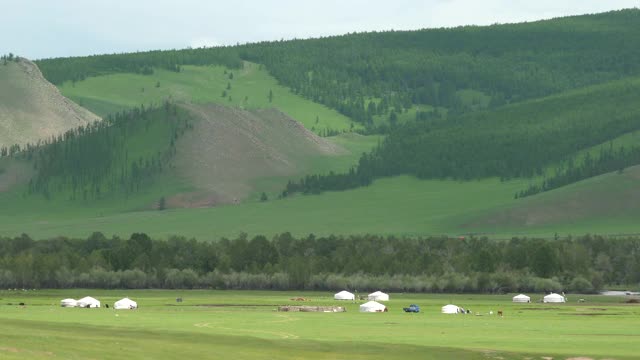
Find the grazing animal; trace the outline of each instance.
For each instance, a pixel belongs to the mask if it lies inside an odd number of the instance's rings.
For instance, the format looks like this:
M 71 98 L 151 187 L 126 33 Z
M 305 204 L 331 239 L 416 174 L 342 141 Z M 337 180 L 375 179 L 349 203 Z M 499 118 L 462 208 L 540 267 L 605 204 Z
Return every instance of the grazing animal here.
M 502 310 L 498 310 L 497 315 L 501 317 L 503 317 L 503 311 Z

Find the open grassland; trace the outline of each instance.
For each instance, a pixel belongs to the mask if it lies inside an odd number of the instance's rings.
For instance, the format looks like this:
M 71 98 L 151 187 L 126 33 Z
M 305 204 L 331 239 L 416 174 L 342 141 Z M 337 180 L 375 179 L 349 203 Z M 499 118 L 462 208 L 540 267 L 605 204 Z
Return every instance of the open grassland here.
M 632 167 L 621 174 L 611 173 L 527 198 L 514 199 L 513 194 L 527 185 L 526 179 L 502 182 L 497 179 L 465 182 L 446 180 L 421 180 L 403 176 L 378 180 L 371 186 L 354 190 L 278 199 L 271 197 L 269 201 L 261 203 L 256 201 L 220 207 L 120 213 L 125 206 L 135 206 L 130 200 L 106 201 L 101 205 L 74 208 L 62 201 L 52 201 L 23 199 L 17 194 L 8 199 L 16 208 L 6 208 L 0 215 L 0 235 L 13 236 L 26 232 L 35 239 L 62 235 L 83 238 L 96 231 L 126 237 L 135 232 L 143 232 L 157 238 L 180 235 L 206 240 L 237 236 L 241 232 L 270 236 L 287 231 L 297 236 L 339 234 L 343 235 L 368 233 L 386 235 L 422 236 L 443 234 L 452 235 L 475 233 L 497 238 L 516 236 L 554 237 L 555 232 L 562 236 L 572 234 L 628 234 L 640 232 L 637 220 L 640 215 L 640 204 L 636 185 L 640 167 Z M 151 190 L 141 193 L 150 201 L 160 195 Z M 179 186 L 168 182 L 166 186 Z
M 388 313 L 358 313 L 359 302 L 340 302 L 332 299 L 332 294 L 315 292 L 205 291 L 72 290 L 44 291 L 0 291 L 0 356 L 5 359 L 43 358 L 53 356 L 63 358 L 171 358 L 302 359 L 565 359 L 582 356 L 586 359 L 637 359 L 637 342 L 640 332 L 636 325 L 640 317 L 640 306 L 623 303 L 623 297 L 570 295 L 568 304 L 512 304 L 510 295 L 455 295 L 391 294 L 391 301 L 387 302 Z M 137 301 L 141 309 L 130 310 L 59 308 L 59 301 L 64 298 L 78 298 L 90 294 L 108 305 L 125 296 Z M 347 313 L 284 313 L 275 311 L 278 305 L 346 305 Z M 440 315 L 440 307 L 449 303 L 464 307 L 480 315 Z M 422 307 L 421 314 L 406 314 L 400 309 L 414 302 Z M 296 302 L 289 299 L 303 296 L 310 301 Z M 503 309 L 504 317 L 488 314 Z M 183 303 L 176 303 L 177 296 L 183 298 Z M 577 303 L 578 298 L 584 298 L 587 302 Z
M 636 220 L 639 213 L 633 183 L 639 169 L 633 168 L 622 174 L 610 174 L 532 197 L 515 200 L 512 194 L 525 185 L 523 181 L 500 182 L 496 179 L 470 182 L 418 180 L 410 177 L 399 177 L 380 180 L 369 187 L 343 192 L 332 192 L 314 196 L 299 196 L 287 199 L 212 208 L 146 211 L 118 214 L 121 204 L 115 200 L 109 207 L 74 209 L 59 202 L 51 202 L 52 208 L 41 205 L 38 210 L 16 214 L 5 212 L 0 218 L 2 235 L 14 236 L 25 232 L 34 237 L 39 238 L 62 235 L 84 237 L 95 231 L 127 237 L 133 232 L 145 232 L 154 237 L 166 237 L 172 235 L 192 236 L 202 240 L 235 236 L 240 233 L 272 235 L 288 231 L 296 235 L 361 234 L 368 233 L 412 236 L 445 234 L 480 233 L 500 237 L 519 235 L 552 237 L 556 231 L 559 235 L 593 233 L 606 234 L 637 233 L 639 229 Z M 615 212 L 622 204 L 626 210 Z M 26 204 L 24 209 L 33 208 L 33 204 Z
M 60 88 L 63 94 L 83 106 L 103 116 L 111 113 L 142 105 L 157 104 L 167 99 L 185 102 L 204 103 L 215 103 L 248 109 L 265 108 L 276 108 L 302 123 L 305 127 L 317 133 L 322 134 L 329 129 L 337 131 L 350 130 L 352 123 L 355 129 L 360 126 L 336 111 L 292 93 L 288 88 L 281 86 L 261 65 L 245 62 L 242 70 L 231 70 L 221 66 L 183 66 L 180 73 L 157 68 L 152 75 L 126 74 L 125 73 L 91 77 L 79 82 L 65 82 Z M 270 90 L 273 95 L 270 102 L 269 97 Z
M 5 212 L 0 218 L 2 235 L 16 235 L 25 232 L 34 237 L 39 238 L 59 235 L 85 237 L 95 231 L 101 231 L 108 235 L 115 234 L 127 236 L 134 232 L 145 232 L 154 237 L 164 237 L 176 234 L 195 237 L 202 240 L 217 239 L 222 236 L 236 236 L 242 231 L 252 234 L 263 234 L 268 236 L 288 231 L 295 235 L 361 234 L 370 233 L 378 234 L 417 235 L 455 233 L 460 222 L 473 216 L 483 214 L 490 209 L 513 202 L 513 193 L 525 185 L 521 181 L 501 182 L 497 179 L 469 182 L 447 181 L 426 181 L 408 177 L 397 177 L 380 180 L 368 187 L 342 192 L 330 192 L 315 196 L 300 196 L 261 203 L 250 203 L 212 208 L 136 212 L 100 216 L 102 209 L 78 211 L 59 206 L 59 211 L 55 212 L 47 208 L 17 215 Z

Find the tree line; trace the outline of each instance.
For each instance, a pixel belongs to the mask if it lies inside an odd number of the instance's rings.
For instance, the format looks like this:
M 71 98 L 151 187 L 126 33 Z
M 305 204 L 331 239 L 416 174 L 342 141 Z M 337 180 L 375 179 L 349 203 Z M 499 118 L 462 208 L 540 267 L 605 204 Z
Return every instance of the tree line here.
M 113 288 L 175 288 L 339 290 L 346 289 L 365 291 L 382 288 L 391 291 L 436 292 L 474 292 L 495 293 L 525 291 L 560 291 L 589 292 L 613 285 L 640 286 L 640 237 L 612 238 L 590 235 L 549 240 L 541 239 L 513 238 L 509 240 L 493 240 L 475 237 L 459 238 L 439 237 L 413 238 L 367 235 L 357 236 L 295 237 L 286 232 L 270 239 L 260 235 L 250 238 L 244 233 L 232 239 L 223 238 L 217 241 L 200 241 L 177 236 L 164 240 L 155 240 L 142 233 L 134 233 L 127 239 L 95 233 L 85 239 L 59 237 L 36 241 L 24 234 L 13 238 L 0 238 L 0 288 L 57 288 L 80 287 Z
M 238 56 L 236 51 L 230 48 L 213 48 L 209 49 L 191 49 L 155 51 L 78 57 L 43 59 L 35 61 L 45 78 L 53 84 L 60 85 L 66 81 L 74 82 L 83 80 L 88 77 L 119 73 L 137 73 L 147 75 L 153 74 L 155 68 L 161 68 L 180 73 L 182 65 L 220 65 L 235 69 L 242 68 L 242 61 Z
M 634 165 L 640 164 L 640 146 L 632 146 L 628 149 L 622 146 L 615 150 L 612 142 L 608 148 L 603 147 L 597 156 L 592 156 L 590 152 L 587 152 L 580 163 L 576 164 L 572 159 L 556 169 L 552 176 L 547 177 L 539 184 L 532 184 L 527 188 L 515 194 L 515 198 L 519 198 L 534 195 L 546 191 L 552 190 L 581 180 L 615 171 L 622 173 L 626 167 Z

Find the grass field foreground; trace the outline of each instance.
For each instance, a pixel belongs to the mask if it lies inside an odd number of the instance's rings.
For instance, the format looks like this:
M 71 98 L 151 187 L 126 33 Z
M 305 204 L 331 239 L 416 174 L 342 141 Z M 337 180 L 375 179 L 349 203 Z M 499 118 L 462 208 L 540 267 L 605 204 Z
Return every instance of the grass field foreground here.
M 634 338 L 640 336 L 636 325 L 640 315 L 640 306 L 625 303 L 622 297 L 570 295 L 568 304 L 512 304 L 510 295 L 391 294 L 391 301 L 386 303 L 389 313 L 358 313 L 358 305 L 366 301 L 349 302 L 334 301 L 330 292 L 212 291 L 191 290 L 175 291 L 151 290 L 62 290 L 0 291 L 0 355 L 5 359 L 57 357 L 70 358 L 180 358 L 191 357 L 251 359 L 281 358 L 292 359 L 539 359 L 546 358 L 563 359 L 581 356 L 590 359 L 631 359 L 637 356 Z M 65 297 L 78 298 L 90 294 L 108 305 L 125 296 L 137 301 L 141 309 L 131 310 L 60 308 L 59 301 Z M 331 305 L 346 306 L 347 313 L 284 313 L 275 311 L 278 305 Z M 441 306 L 451 303 L 470 309 L 473 315 L 445 315 L 440 313 Z M 412 303 L 420 304 L 422 313 L 408 315 L 400 309 Z M 309 300 L 302 303 L 290 300 L 301 296 Z M 504 311 L 504 318 L 495 315 L 499 309 Z M 184 301 L 176 304 L 177 296 Z M 578 303 L 580 297 L 587 301 Z M 15 305 L 23 301 L 25 306 Z

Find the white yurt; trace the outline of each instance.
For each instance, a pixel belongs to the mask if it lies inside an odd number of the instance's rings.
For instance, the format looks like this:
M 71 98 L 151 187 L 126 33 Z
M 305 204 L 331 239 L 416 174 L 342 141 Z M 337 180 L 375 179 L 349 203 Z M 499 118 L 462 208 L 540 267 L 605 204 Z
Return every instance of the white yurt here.
M 444 314 L 457 314 L 461 312 L 461 310 L 458 306 L 450 304 L 449 304 L 442 307 L 441 312 Z
M 389 295 L 380 291 L 377 291 L 368 295 L 368 300 L 377 301 L 389 301 Z
M 89 307 L 90 308 L 99 308 L 101 305 L 100 301 L 92 297 L 87 296 L 77 301 L 77 307 L 85 308 Z
M 127 309 L 137 309 L 137 302 L 134 301 L 128 298 L 124 298 L 114 303 L 114 309 L 118 310 Z
M 334 297 L 335 300 L 353 300 L 355 299 L 355 295 L 354 294 L 347 291 L 342 291 L 340 292 L 335 294 Z
M 60 301 L 62 307 L 77 307 L 77 301 L 74 299 L 64 299 Z
M 566 301 L 564 296 L 554 293 L 550 293 L 552 294 L 547 295 L 543 298 L 543 302 L 546 303 L 563 303 Z
M 375 301 L 370 301 L 366 303 L 361 305 L 360 306 L 360 312 L 386 312 L 387 310 L 386 306 Z
M 530 303 L 531 301 L 530 297 L 526 295 L 522 294 L 520 294 L 515 296 L 514 296 L 512 300 L 516 303 Z

